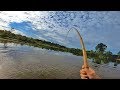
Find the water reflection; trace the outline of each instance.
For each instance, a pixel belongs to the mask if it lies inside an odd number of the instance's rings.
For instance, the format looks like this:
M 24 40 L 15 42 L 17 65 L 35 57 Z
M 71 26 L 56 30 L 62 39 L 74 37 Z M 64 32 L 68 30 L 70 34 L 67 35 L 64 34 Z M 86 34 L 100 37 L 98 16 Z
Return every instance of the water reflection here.
M 83 63 L 82 57 L 73 55 L 70 53 L 59 52 L 50 50 L 43 49 L 39 48 L 31 47 L 24 45 L 23 46 L 11 43 L 12 44 L 8 43 L 7 46 L 7 48 L 4 48 L 4 43 L 0 43 L 0 78 L 14 79 L 52 79 L 80 79 L 79 72 L 80 69 Z M 94 68 L 97 73 L 103 78 L 120 78 L 119 73 L 120 75 L 120 65 L 116 65 L 118 66 L 116 67 L 114 63 L 103 64 L 101 65 L 93 63 L 91 60 L 89 60 L 90 64 L 90 66 Z M 116 68 L 114 68 L 115 66 Z

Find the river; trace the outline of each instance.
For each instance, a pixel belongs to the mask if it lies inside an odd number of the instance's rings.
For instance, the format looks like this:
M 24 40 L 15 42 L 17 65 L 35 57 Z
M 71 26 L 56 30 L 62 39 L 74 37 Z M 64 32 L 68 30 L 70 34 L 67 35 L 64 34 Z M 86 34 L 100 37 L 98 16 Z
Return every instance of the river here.
M 0 79 L 81 79 L 79 73 L 79 72 L 83 63 L 82 57 L 73 55 L 71 53 L 67 53 L 55 51 L 49 50 L 33 47 L 28 46 L 24 45 L 23 46 L 19 45 L 11 44 L 7 44 L 8 47 L 6 48 L 5 49 L 4 44 L 0 43 Z M 104 64 L 100 65 L 92 62 L 92 60 L 88 60 L 90 65 L 102 79 L 119 79 L 120 77 L 120 65 L 114 66 L 114 64 L 112 63 Z

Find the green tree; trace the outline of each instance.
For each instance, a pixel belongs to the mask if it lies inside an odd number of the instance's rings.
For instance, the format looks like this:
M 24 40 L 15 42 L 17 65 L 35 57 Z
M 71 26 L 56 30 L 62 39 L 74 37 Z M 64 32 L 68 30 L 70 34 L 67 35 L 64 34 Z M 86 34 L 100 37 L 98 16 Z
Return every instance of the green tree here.
M 94 59 L 96 60 L 94 60 L 97 64 L 98 62 L 101 63 L 107 63 L 108 62 L 108 58 L 107 60 L 106 55 L 109 53 L 105 54 L 105 49 L 106 51 L 107 47 L 105 44 L 101 43 L 100 43 L 94 48 L 96 49 L 95 54 L 96 52 L 96 57 Z
M 119 59 L 120 57 L 120 51 L 117 53 L 118 57 Z
M 111 61 L 112 59 L 112 54 L 113 56 L 112 52 L 108 51 L 105 53 L 106 59 Z
M 99 43 L 95 48 L 97 52 L 102 53 L 103 54 L 107 48 L 107 46 L 105 44 L 101 43 Z

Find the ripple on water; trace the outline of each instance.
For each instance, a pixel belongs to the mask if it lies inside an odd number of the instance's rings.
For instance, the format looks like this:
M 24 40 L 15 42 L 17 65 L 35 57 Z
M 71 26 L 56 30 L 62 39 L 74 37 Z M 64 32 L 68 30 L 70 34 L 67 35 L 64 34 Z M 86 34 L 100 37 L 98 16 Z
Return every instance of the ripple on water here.
M 44 49 L 35 48 L 31 47 L 23 46 L 16 46 L 5 49 L 3 48 L 0 48 L 0 78 L 15 79 L 53 79 L 80 79 L 79 72 L 83 63 L 82 57 L 80 57 L 73 55 L 59 52 L 46 50 Z M 90 65 L 102 78 L 120 78 L 120 65 L 119 65 L 115 68 L 113 68 L 113 64 L 112 63 L 108 64 L 105 64 L 101 65 L 93 63 L 90 59 L 89 61 Z

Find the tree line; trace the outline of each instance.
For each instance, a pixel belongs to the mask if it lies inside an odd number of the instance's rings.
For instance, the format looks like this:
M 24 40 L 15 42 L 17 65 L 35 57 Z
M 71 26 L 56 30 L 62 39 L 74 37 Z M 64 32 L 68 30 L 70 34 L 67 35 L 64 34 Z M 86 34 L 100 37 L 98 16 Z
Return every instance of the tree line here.
M 4 30 L 0 30 L 0 42 L 5 44 L 3 45 L 6 47 L 7 47 L 7 43 L 14 43 L 24 45 L 35 46 L 33 47 L 44 48 L 50 50 L 58 51 L 67 52 L 71 53 L 78 56 L 82 56 L 82 50 L 77 48 L 69 48 L 65 46 L 57 44 L 58 43 L 53 43 L 48 41 L 37 39 L 32 39 L 34 38 L 24 36 L 17 34 L 12 33 L 9 31 Z M 95 50 L 94 52 L 93 50 L 87 51 L 88 58 L 92 59 L 93 61 L 94 62 L 99 64 L 104 63 L 114 62 L 118 64 L 119 62 L 120 64 L 120 50 L 117 55 L 112 55 L 114 54 L 110 51 L 106 51 L 107 47 L 108 46 L 102 43 L 98 43 L 100 44 L 96 45 Z

